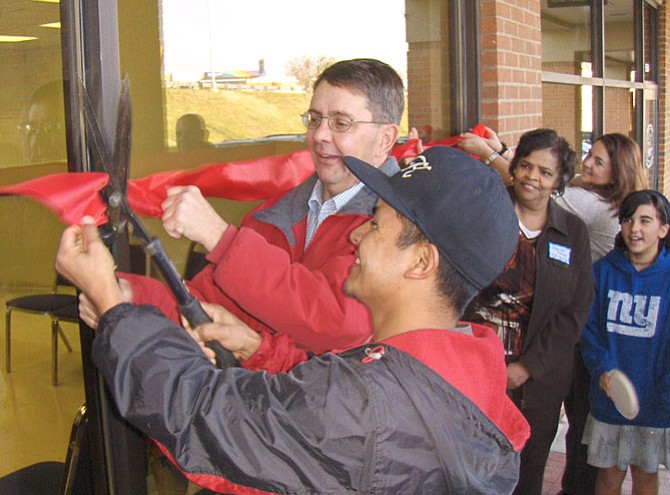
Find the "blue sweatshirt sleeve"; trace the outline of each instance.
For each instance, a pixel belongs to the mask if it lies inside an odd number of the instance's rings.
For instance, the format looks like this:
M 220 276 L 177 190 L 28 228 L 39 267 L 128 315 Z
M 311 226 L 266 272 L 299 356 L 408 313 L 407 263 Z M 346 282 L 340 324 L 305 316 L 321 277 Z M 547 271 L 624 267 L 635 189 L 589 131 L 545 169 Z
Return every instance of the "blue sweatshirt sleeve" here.
M 599 261 L 593 266 L 594 273 L 595 295 L 590 314 L 582 334 L 580 345 L 584 363 L 593 380 L 599 380 L 601 375 L 617 367 L 608 345 L 606 315 L 608 305 L 607 300 L 608 288 L 603 285 L 602 274 L 603 261 Z

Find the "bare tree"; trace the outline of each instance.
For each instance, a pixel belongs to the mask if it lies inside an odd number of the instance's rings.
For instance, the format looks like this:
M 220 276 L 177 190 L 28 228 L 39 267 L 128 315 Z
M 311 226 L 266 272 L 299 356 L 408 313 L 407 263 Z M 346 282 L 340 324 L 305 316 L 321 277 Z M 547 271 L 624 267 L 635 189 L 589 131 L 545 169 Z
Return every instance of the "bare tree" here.
M 326 68 L 337 61 L 332 57 L 323 55 L 304 55 L 299 57 L 294 58 L 287 62 L 286 67 L 287 74 L 295 77 L 308 93 L 312 88 L 312 83 L 317 76 Z

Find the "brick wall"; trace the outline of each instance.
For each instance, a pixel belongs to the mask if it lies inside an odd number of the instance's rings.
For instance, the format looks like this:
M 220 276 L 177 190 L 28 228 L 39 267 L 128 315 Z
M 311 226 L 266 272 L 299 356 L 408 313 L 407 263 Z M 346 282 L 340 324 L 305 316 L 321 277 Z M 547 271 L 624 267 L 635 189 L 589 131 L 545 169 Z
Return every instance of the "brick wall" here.
M 668 89 L 670 70 L 670 17 L 668 14 L 668 2 L 663 2 L 663 5 L 659 9 L 659 70 L 660 74 L 659 87 L 659 100 L 660 98 L 658 139 L 659 145 L 659 189 L 667 195 L 670 195 L 670 174 L 668 170 L 670 157 L 670 103 L 669 98 L 670 94 Z
M 542 125 L 541 44 L 540 2 L 536 0 L 483 0 L 480 7 L 481 19 L 481 55 L 480 59 L 482 80 L 482 122 L 498 131 L 502 139 L 511 144 L 516 143 L 523 132 Z M 439 16 L 439 37 L 429 36 L 430 40 L 423 40 L 410 29 L 408 33 L 408 100 L 410 126 L 420 126 L 429 124 L 449 136 L 450 99 L 448 69 L 448 26 L 447 9 L 436 5 L 443 2 L 429 2 L 432 16 Z M 444 137 L 438 134 L 431 137 L 436 138 Z
M 541 80 L 542 60 L 540 2 L 536 0 L 482 0 L 480 6 L 482 101 L 482 121 L 499 132 L 500 138 L 511 144 L 516 143 L 523 132 L 542 125 L 542 85 Z

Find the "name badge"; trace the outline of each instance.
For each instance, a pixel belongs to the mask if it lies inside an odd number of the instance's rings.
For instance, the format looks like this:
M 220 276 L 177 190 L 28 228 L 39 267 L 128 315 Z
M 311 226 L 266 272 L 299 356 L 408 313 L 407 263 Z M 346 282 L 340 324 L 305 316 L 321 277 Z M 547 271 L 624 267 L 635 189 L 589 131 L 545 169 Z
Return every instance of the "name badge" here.
M 550 242 L 548 246 L 549 250 L 549 258 L 556 261 L 569 265 L 571 256 L 571 248 L 566 246 Z

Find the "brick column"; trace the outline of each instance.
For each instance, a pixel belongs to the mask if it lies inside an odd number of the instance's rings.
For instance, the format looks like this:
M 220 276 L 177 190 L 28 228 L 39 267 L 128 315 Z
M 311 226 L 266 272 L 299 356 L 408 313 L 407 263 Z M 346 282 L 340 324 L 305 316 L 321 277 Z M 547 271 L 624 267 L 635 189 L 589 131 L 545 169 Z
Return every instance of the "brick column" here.
M 667 197 L 670 193 L 670 174 L 668 163 L 670 159 L 670 91 L 668 87 L 670 80 L 670 17 L 668 14 L 668 2 L 664 2 L 659 8 L 659 126 L 657 139 L 659 143 L 659 190 L 663 192 Z
M 542 125 L 542 84 L 541 80 L 542 62 L 541 29 L 541 9 L 540 2 L 536 0 L 482 0 L 480 10 L 482 106 L 482 122 L 498 131 L 500 138 L 514 146 L 523 132 Z

